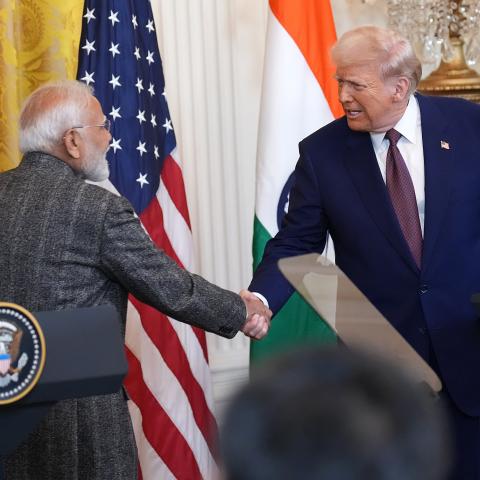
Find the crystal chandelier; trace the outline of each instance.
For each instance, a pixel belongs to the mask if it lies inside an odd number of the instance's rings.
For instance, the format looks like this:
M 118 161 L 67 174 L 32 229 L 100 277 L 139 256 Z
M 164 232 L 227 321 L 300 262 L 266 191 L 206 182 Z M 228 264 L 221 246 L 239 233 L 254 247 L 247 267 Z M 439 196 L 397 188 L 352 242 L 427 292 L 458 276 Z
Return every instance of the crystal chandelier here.
M 420 60 L 425 64 L 437 64 L 442 60 L 448 63 L 453 61 L 456 55 L 455 46 L 460 42 L 463 47 L 466 62 L 468 66 L 473 67 L 479 64 L 480 60 L 480 0 L 387 0 L 390 26 L 410 39 Z
M 411 41 L 419 58 L 424 65 L 439 65 L 437 69 L 419 84 L 418 88 L 421 92 L 432 95 L 442 95 L 462 97 L 480 104 L 480 77 L 474 68 L 480 69 L 480 0 L 385 0 L 388 8 L 388 14 L 390 26 L 401 33 Z M 362 0 L 363 3 L 374 3 L 374 0 Z

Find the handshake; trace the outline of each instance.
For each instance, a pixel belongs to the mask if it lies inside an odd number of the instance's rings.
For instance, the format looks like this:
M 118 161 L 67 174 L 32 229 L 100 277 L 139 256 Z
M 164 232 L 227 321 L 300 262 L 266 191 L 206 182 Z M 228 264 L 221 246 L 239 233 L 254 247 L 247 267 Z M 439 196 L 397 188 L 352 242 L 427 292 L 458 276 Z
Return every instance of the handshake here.
M 246 336 L 256 339 L 261 339 L 266 335 L 269 329 L 272 313 L 256 295 L 247 290 L 241 290 L 239 294 L 245 303 L 247 314 L 247 319 L 241 330 Z

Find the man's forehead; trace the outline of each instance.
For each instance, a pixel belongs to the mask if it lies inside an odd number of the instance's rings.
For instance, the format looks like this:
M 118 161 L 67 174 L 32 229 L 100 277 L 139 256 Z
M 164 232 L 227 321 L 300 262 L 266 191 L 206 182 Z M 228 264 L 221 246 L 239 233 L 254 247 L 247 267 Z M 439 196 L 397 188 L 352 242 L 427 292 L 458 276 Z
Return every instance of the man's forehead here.
M 379 77 L 379 71 L 377 66 L 371 63 L 356 63 L 358 64 L 338 65 L 336 71 L 335 78 L 343 80 L 368 80 Z
M 90 114 L 95 117 L 99 117 L 104 118 L 104 115 L 102 107 L 100 103 L 96 97 L 92 96 L 90 98 L 88 109 Z
M 93 108 L 102 110 L 101 109 L 101 105 L 99 101 L 96 97 L 92 95 L 90 98 L 90 107 Z

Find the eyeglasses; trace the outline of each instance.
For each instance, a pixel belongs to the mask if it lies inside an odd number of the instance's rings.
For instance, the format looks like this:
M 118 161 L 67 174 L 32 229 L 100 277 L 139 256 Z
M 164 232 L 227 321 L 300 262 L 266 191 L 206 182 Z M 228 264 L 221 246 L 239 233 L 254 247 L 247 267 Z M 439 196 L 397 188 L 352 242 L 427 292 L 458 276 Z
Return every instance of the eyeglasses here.
M 110 133 L 111 123 L 110 119 L 106 118 L 104 122 L 101 124 L 90 125 L 74 126 L 70 128 L 73 129 L 77 129 L 94 127 L 98 127 L 106 129 Z

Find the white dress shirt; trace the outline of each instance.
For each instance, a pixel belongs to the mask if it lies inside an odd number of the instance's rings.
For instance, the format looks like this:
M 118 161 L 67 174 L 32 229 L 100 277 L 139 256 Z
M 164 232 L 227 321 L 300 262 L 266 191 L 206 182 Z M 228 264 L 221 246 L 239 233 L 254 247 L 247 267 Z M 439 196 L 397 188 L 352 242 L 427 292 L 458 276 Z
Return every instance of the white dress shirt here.
M 417 203 L 421 228 L 423 237 L 424 230 L 425 208 L 425 187 L 424 164 L 423 146 L 420 113 L 418 102 L 413 95 L 410 98 L 408 105 L 402 117 L 394 127 L 402 136 L 398 141 L 397 145 L 404 160 L 413 182 Z M 389 144 L 389 140 L 385 138 L 385 132 L 381 133 L 370 133 L 373 146 L 381 173 L 384 181 L 386 181 L 386 160 Z

